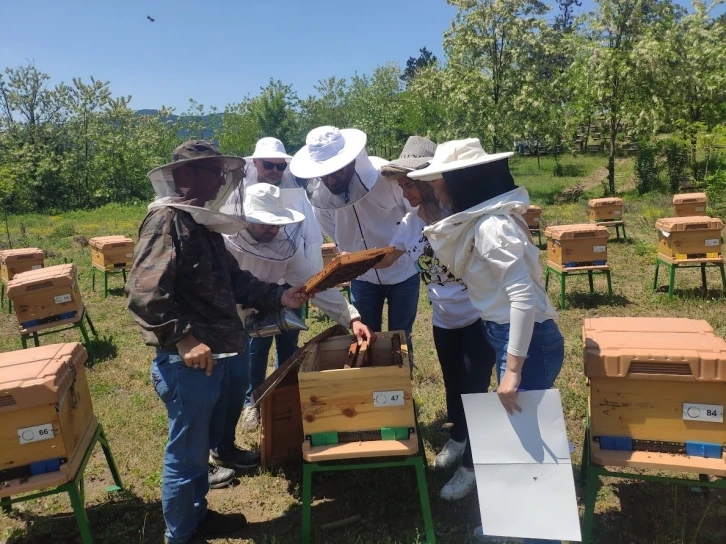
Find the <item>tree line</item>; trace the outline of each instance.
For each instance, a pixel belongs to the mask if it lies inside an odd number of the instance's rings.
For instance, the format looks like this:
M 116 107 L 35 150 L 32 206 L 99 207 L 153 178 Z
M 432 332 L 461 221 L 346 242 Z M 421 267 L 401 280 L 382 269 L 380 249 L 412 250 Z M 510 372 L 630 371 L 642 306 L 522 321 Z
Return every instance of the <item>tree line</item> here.
M 575 143 L 597 136 L 607 156 L 609 192 L 615 192 L 614 163 L 620 145 L 634 141 L 644 153 L 642 173 L 658 166 L 658 153 L 669 151 L 655 144 L 657 133 L 672 132 L 678 142 L 669 144 L 670 154 L 682 158 L 683 170 L 704 181 L 726 176 L 718 166 L 712 167 L 698 150 L 719 148 L 717 137 L 726 121 L 726 20 L 713 12 L 724 0 L 694 0 L 689 10 L 670 0 L 598 0 L 592 12 L 576 14 L 581 0 L 557 0 L 553 8 L 538 0 L 448 0 L 458 11 L 443 37 L 445 58 L 439 60 L 424 47 L 402 67 L 394 63 L 382 64 L 369 73 L 345 79 L 333 76 L 318 82 L 312 95 L 301 98 L 291 84 L 273 78 L 257 95 L 248 95 L 220 110 L 191 100 L 188 109 L 178 115 L 170 108 L 140 112 L 130 108 L 131 96 L 113 96 L 109 81 L 75 78 L 69 83 L 52 84 L 50 76 L 31 64 L 6 68 L 0 76 L 0 201 L 10 212 L 63 210 L 119 202 L 148 201 L 152 195 L 145 173 L 168 160 L 171 149 L 184 138 L 201 137 L 214 139 L 225 153 L 249 155 L 260 136 L 276 136 L 293 152 L 303 145 L 307 131 L 323 124 L 359 128 L 367 133 L 370 153 L 394 158 L 409 135 L 419 134 L 436 141 L 477 136 L 489 152 L 512 150 L 516 140 L 525 141 L 536 154 L 546 151 L 556 154 L 570 151 Z M 654 178 L 638 186 L 644 191 L 657 189 Z

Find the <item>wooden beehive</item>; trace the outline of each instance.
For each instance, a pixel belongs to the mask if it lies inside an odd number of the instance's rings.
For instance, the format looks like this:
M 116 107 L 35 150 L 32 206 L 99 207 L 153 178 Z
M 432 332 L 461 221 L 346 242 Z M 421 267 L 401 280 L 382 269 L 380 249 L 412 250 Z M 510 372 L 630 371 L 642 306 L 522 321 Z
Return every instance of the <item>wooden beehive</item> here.
M 702 216 L 706 215 L 707 197 L 705 193 L 687 193 L 686 194 L 673 195 L 673 203 L 675 210 L 675 217 Z
M 588 200 L 589 212 L 589 218 L 592 223 L 607 222 L 622 221 L 623 217 L 623 199 L 615 197 L 610 197 L 606 198 L 592 199 Z
M 527 225 L 531 230 L 535 230 L 540 228 L 540 223 L 542 210 L 540 206 L 530 205 L 527 210 L 523 215 L 523 218 Z
M 404 331 L 377 333 L 377 340 L 368 349 L 367 357 L 359 357 L 359 367 L 347 368 L 349 348 L 356 338 L 351 335 L 334 336 L 320 342 L 311 348 L 302 362 L 298 377 L 303 431 L 305 436 L 304 455 L 313 452 L 316 448 L 345 443 L 362 444 L 351 457 L 377 456 L 376 448 L 392 440 L 404 445 L 402 453 L 412 454 L 419 450 L 415 436 L 416 423 L 413 403 L 410 362 Z
M 92 265 L 97 268 L 103 270 L 109 270 L 127 268 L 131 268 L 133 260 L 134 246 L 133 240 L 130 237 L 113 235 L 113 236 L 94 237 L 89 240 L 92 256 Z
M 38 327 L 49 326 L 58 322 L 79 320 L 82 313 L 83 305 L 77 282 L 77 272 L 74 264 L 64 264 L 21 273 L 15 276 L 8 284 L 8 296 L 12 300 L 18 321 L 22 329 L 30 329 Z
M 606 227 L 592 224 L 576 224 L 574 225 L 563 225 L 547 227 L 545 231 L 548 249 L 548 260 L 564 267 L 586 266 L 607 264 L 607 244 L 609 233 Z
M 298 382 L 298 371 L 301 363 L 311 347 L 330 337 L 348 333 L 344 327 L 337 325 L 326 330 L 310 340 L 281 365 L 259 386 L 252 393 L 253 404 L 260 408 L 261 424 L 260 449 L 262 466 L 267 467 L 301 459 L 302 455 L 303 434 L 301 410 Z
M 337 247 L 335 243 L 325 243 L 321 245 L 321 249 L 323 260 L 324 267 L 328 265 L 335 257 L 339 255 Z
M 726 402 L 726 341 L 716 336 L 706 321 L 675 318 L 588 318 L 583 325 L 584 355 L 584 370 L 589 382 L 589 405 L 591 433 L 603 450 L 650 451 L 699 455 L 698 451 L 712 452 L 707 457 L 722 458 L 722 445 L 726 444 L 726 425 L 723 420 L 723 406 Z
M 690 217 L 666 218 L 657 220 L 656 225 L 658 232 L 658 252 L 672 259 L 681 260 L 704 258 L 721 258 L 721 232 L 724 226 L 720 219 L 703 216 L 692 216 Z
M 91 427 L 95 428 L 95 421 L 84 365 L 88 354 L 80 343 L 50 345 L 0 354 L 0 481 L 57 471 L 66 463 L 74 458 Z
M 23 248 L 21 249 L 13 249 L 0 251 L 0 274 L 2 278 L 6 283 L 10 280 L 17 274 L 28 271 L 43 268 L 45 256 L 43 251 L 37 248 Z

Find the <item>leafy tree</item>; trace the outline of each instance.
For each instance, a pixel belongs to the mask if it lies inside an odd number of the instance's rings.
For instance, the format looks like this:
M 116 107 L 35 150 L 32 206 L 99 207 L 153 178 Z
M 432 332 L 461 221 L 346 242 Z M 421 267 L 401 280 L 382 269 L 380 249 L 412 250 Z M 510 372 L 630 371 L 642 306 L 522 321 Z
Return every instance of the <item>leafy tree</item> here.
M 429 66 L 435 65 L 437 62 L 437 57 L 425 47 L 424 47 L 419 50 L 419 58 L 409 57 L 406 63 L 406 67 L 403 72 L 399 77 L 403 81 L 408 85 L 419 71 Z
M 538 0 L 448 0 L 459 10 L 450 30 L 445 33 L 445 48 L 450 64 L 460 72 L 480 72 L 484 77 L 478 91 L 486 100 L 485 110 L 490 112 L 487 128 L 491 136 L 492 150 L 497 151 L 505 147 L 513 132 L 512 104 L 517 95 L 526 56 L 537 45 L 539 34 L 548 24 L 541 18 L 550 9 Z

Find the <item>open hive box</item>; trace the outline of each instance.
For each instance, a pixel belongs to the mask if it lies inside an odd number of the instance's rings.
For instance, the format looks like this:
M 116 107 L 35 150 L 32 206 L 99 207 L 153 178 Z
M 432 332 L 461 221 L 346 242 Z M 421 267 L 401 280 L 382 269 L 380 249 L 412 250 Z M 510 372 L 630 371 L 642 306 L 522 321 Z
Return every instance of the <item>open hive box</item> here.
M 707 197 L 706 193 L 686 193 L 686 194 L 673 195 L 673 203 L 675 210 L 675 217 L 702 216 L 706 215 Z
M 96 426 L 84 365 L 88 354 L 80 343 L 50 345 L 0 354 L 0 482 L 61 471 L 79 454 L 83 455 L 82 449 L 90 440 Z
M 6 283 L 11 280 L 17 274 L 24 272 L 43 268 L 45 256 L 43 251 L 37 248 L 23 248 L 21 249 L 13 249 L 0 251 L 0 273 L 2 278 Z
M 589 211 L 589 218 L 592 223 L 607 222 L 622 221 L 624 204 L 622 198 L 612 197 L 607 198 L 591 199 L 588 201 Z
M 548 226 L 545 231 L 548 248 L 548 260 L 563 267 L 569 267 L 603 265 L 607 264 L 607 244 L 609 233 L 606 227 L 592 224 L 576 224 L 572 225 Z
M 131 268 L 133 260 L 134 247 L 134 243 L 132 239 L 125 236 L 114 235 L 110 236 L 96 237 L 89 240 L 92 256 L 92 265 L 101 270 L 110 270 L 124 268 Z
M 63 264 L 21 273 L 16 275 L 8 284 L 8 296 L 12 300 L 19 324 L 22 330 L 28 330 L 51 326 L 56 323 L 73 322 L 80 319 L 83 309 L 83 302 L 78 288 L 76 268 L 74 264 Z
M 321 250 L 323 262 L 324 267 L 328 265 L 335 257 L 339 255 L 337 247 L 335 243 L 325 243 L 321 245 Z
M 592 318 L 585 320 L 583 328 L 584 356 L 584 371 L 589 383 L 589 410 L 591 435 L 601 451 L 638 452 L 656 452 L 701 458 L 726 475 L 726 457 L 723 452 L 726 441 L 726 425 L 723 419 L 723 407 L 726 402 L 726 341 L 716 336 L 706 321 L 675 318 Z
M 355 337 L 351 335 L 332 336 L 311 347 L 302 362 L 298 376 L 303 431 L 304 435 L 303 456 L 307 461 L 314 461 L 321 457 L 352 458 L 416 454 L 418 447 L 412 392 L 410 361 L 404 331 L 377 333 L 377 339 L 373 345 L 354 349 Z
M 394 247 L 385 247 L 354 252 L 336 256 L 317 274 L 310 279 L 304 286 L 305 292 L 309 294 L 323 291 L 335 287 L 358 277 L 373 267 L 387 255 L 394 251 Z
M 540 206 L 530 205 L 527 210 L 522 216 L 524 220 L 527 225 L 531 230 L 535 230 L 540 228 L 542 210 Z
M 658 232 L 658 253 L 674 260 L 703 259 L 717 259 L 722 257 L 721 248 L 722 243 L 721 235 L 724 225 L 721 219 L 704 216 L 691 216 L 687 217 L 665 218 L 657 220 L 656 225 Z

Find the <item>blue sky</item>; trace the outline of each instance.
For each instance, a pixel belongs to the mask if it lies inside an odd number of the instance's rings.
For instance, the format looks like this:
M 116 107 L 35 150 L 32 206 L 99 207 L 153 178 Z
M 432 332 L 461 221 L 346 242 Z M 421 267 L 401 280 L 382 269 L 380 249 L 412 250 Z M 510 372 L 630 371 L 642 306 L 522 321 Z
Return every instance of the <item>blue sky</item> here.
M 442 37 L 456 11 L 443 0 L 207 0 L 0 0 L 0 20 L 5 21 L 0 37 L 0 69 L 30 60 L 55 83 L 77 76 L 111 81 L 113 95 L 133 95 L 131 106 L 137 109 L 158 108 L 163 104 L 177 108 L 177 113 L 186 110 L 189 98 L 218 107 L 241 99 L 246 93 L 255 94 L 273 77 L 292 84 L 302 97 L 312 93 L 317 80 L 331 76 L 350 77 L 354 72 L 369 73 L 376 65 L 393 60 L 402 65 L 424 45 L 442 58 Z M 582 10 L 592 7 L 592 0 L 584 0 Z M 145 16 L 156 18 L 152 24 Z

